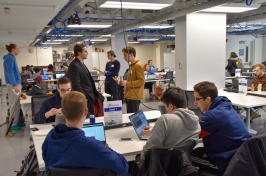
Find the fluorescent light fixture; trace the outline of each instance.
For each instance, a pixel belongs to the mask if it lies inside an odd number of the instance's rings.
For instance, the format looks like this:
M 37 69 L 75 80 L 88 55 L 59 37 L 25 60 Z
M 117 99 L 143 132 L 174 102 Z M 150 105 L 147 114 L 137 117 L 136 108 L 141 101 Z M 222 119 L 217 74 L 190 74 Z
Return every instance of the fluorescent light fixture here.
M 142 39 L 138 39 L 138 41 L 156 41 L 160 39 L 157 38 L 140 38 Z
M 111 37 L 111 34 L 107 34 L 109 35 L 103 35 L 100 37 Z
M 67 37 L 82 37 L 84 35 L 77 35 L 73 34 L 75 35 L 51 35 L 54 36 Z
M 109 40 L 107 39 L 103 39 L 100 38 L 96 39 L 92 39 L 89 41 L 94 42 L 101 42 Z
M 123 0 L 122 3 L 122 8 L 125 9 L 142 9 L 157 10 L 170 6 L 176 1 L 174 0 L 163 0 L 165 1 L 159 0 Z M 100 0 L 97 2 L 97 6 L 101 8 L 121 8 L 121 5 L 120 0 Z
M 149 25 L 141 26 L 138 28 L 142 28 L 155 29 L 161 29 L 170 28 L 174 27 L 174 26 L 167 24 L 157 24 L 155 25 Z
M 41 43 L 44 45 L 54 45 L 61 44 L 61 42 L 50 42 L 46 43 Z
M 254 3 L 249 6 L 248 6 L 244 3 L 229 3 L 227 4 L 222 5 L 218 6 L 216 6 L 211 8 L 205 9 L 200 11 L 203 12 L 210 12 L 227 13 L 239 13 L 251 10 L 257 9 L 262 5 L 260 4 L 254 4 Z
M 133 41 L 128 41 L 129 44 L 137 44 L 141 42 Z
M 107 28 L 113 25 L 111 24 L 113 23 L 109 23 L 95 22 L 82 22 L 82 24 L 80 25 L 69 25 L 66 27 L 71 28 Z
M 163 37 L 175 37 L 175 35 L 163 35 Z
M 49 41 L 58 42 L 69 41 L 69 39 L 57 39 L 53 40 L 46 40 L 48 41 L 51 42 Z

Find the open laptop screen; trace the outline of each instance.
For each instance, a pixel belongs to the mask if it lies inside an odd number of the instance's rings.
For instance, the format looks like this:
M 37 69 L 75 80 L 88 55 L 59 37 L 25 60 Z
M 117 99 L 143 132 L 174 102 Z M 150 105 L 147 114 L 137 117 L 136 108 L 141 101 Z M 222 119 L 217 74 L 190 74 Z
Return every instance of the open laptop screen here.
M 56 74 L 56 79 L 58 79 L 64 76 L 65 76 L 65 72 L 59 72 L 57 73 Z
M 96 123 L 92 124 L 87 124 L 83 125 L 82 129 L 84 132 L 86 137 L 94 137 L 95 139 L 100 141 L 104 143 L 104 144 L 106 143 L 106 139 L 103 123 Z
M 130 116 L 129 118 L 138 136 L 140 136 L 144 135 L 141 131 L 144 127 L 149 126 L 149 124 L 142 110 L 140 110 L 140 111 Z

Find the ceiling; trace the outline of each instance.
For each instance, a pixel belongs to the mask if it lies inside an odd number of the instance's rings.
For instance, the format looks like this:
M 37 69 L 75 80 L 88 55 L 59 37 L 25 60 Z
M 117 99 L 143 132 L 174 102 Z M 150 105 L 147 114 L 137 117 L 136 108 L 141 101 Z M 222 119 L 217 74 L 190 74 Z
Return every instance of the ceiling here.
M 62 45 L 72 45 L 78 42 L 92 43 L 93 39 L 107 39 L 107 41 L 96 42 L 96 44 L 105 44 L 111 41 L 109 36 L 101 36 L 123 32 L 123 27 L 128 37 L 129 41 L 144 39 L 149 40 L 140 42 L 141 44 L 165 41 L 174 41 L 174 27 L 165 29 L 161 29 L 139 28 L 139 26 L 154 24 L 161 26 L 165 25 L 172 26 L 173 19 L 184 16 L 187 14 L 226 3 L 237 2 L 247 2 L 239 0 L 176 0 L 172 6 L 159 10 L 148 10 L 116 9 L 98 8 L 96 4 L 97 0 L 61 0 L 59 1 L 51 0 L 20 0 L 0 0 L 0 20 L 1 24 L 0 29 L 0 47 L 10 43 L 15 43 L 22 47 L 38 45 L 43 46 L 42 42 L 50 39 L 53 41 L 60 39 L 69 40 L 62 42 Z M 236 35 L 251 34 L 257 37 L 266 34 L 266 0 L 255 0 L 255 3 L 259 3 L 263 5 L 256 10 L 235 14 L 227 14 L 227 33 Z M 84 29 L 86 28 L 68 28 L 67 25 L 68 18 L 77 12 L 82 22 L 107 22 L 113 25 L 108 28 Z M 69 36 L 67 35 L 81 35 L 79 36 Z M 5 11 L 9 9 L 9 14 Z

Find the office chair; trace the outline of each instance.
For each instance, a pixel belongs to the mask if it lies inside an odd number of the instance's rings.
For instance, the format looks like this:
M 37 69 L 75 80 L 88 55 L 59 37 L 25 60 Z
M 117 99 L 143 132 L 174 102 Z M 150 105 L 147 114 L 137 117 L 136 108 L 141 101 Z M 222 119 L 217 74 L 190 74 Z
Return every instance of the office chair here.
M 165 81 L 165 83 L 169 83 L 168 86 L 169 87 L 170 87 L 172 83 L 174 87 L 175 86 L 175 82 L 173 80 L 174 76 L 173 78 L 173 71 L 168 71 L 167 73 L 166 71 L 165 79 L 169 79 L 169 81 Z
M 51 167 L 48 171 L 48 176 L 90 176 L 88 175 L 97 176 L 116 176 L 117 174 L 113 171 L 109 169 L 102 169 L 84 168 L 63 168 Z
M 200 110 L 194 103 L 194 91 L 189 91 L 187 90 L 185 91 L 187 99 L 188 109 L 193 111 L 199 118 L 199 122 L 201 119 L 202 114 Z
M 32 116 L 32 120 L 34 120 L 34 117 L 37 112 L 39 112 L 41 106 L 44 101 L 49 98 L 53 96 L 51 95 L 34 95 L 36 96 L 32 96 L 31 99 L 31 104 Z

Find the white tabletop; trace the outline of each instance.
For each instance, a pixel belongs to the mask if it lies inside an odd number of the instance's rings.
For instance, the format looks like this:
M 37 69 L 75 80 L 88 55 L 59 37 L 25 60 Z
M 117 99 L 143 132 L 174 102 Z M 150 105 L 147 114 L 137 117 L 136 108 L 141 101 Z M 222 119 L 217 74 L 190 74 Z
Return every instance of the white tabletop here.
M 171 79 L 145 79 L 145 82 L 158 82 L 169 81 Z
M 143 147 L 146 143 L 146 141 L 143 141 L 139 140 L 132 126 L 131 126 L 126 127 L 113 129 L 110 129 L 105 131 L 107 143 L 110 148 L 126 157 L 132 155 L 138 154 L 142 151 Z M 45 164 L 42 157 L 42 145 L 46 136 L 46 135 L 41 136 L 37 136 L 36 134 L 42 132 L 44 132 L 44 134 L 47 134 L 49 130 L 53 128 L 52 124 L 48 124 L 42 124 L 30 125 L 30 128 L 36 127 L 40 130 L 35 132 L 31 131 L 32 136 L 35 147 L 36 152 L 40 171 L 44 171 L 45 169 Z M 162 115 L 159 111 L 155 110 L 156 111 L 148 111 L 144 112 L 145 115 L 147 119 L 151 119 L 158 118 Z M 123 114 L 122 116 L 123 120 L 123 124 L 129 122 L 129 118 L 128 118 L 132 113 L 130 114 Z M 125 137 L 129 137 L 133 139 L 133 141 L 120 141 L 120 138 L 124 138 Z M 95 122 L 103 122 L 105 118 L 101 117 L 97 117 Z M 87 122 L 90 120 L 88 119 L 85 121 Z
M 230 77 L 225 77 L 225 79 L 235 79 L 248 78 L 252 78 L 252 76 L 232 76 Z
M 251 95 L 257 96 L 266 97 L 266 91 L 259 91 L 261 92 L 257 91 L 253 91 L 255 92 L 248 91 L 248 94 Z

